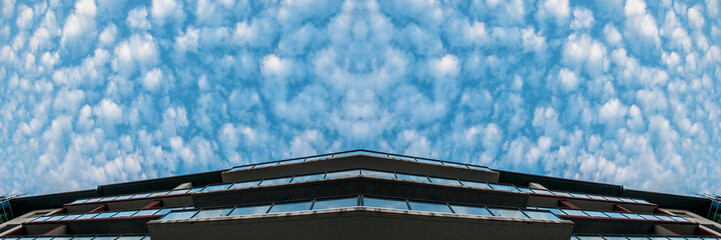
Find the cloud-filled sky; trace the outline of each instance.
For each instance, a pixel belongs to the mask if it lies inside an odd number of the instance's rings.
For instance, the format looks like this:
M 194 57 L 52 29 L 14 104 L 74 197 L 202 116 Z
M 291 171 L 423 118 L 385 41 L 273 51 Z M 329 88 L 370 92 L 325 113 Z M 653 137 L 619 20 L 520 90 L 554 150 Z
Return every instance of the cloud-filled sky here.
M 719 193 L 721 182 L 721 64 L 721 5 L 718 0 L 694 1 L 597 0 L 593 1 L 543 0 L 539 1 L 373 0 L 151 0 L 62 0 L 32 1 L 0 0 L 0 193 L 23 192 L 37 194 L 90 188 L 102 184 L 221 169 L 242 164 L 361 148 L 485 165 L 496 168 L 570 178 L 621 184 L 629 188 L 688 194 L 700 192 Z

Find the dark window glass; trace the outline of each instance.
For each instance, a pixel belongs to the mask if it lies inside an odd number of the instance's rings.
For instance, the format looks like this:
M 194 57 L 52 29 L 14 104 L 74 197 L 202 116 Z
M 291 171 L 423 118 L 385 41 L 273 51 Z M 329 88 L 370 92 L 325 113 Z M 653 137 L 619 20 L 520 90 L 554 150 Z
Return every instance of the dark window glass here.
M 452 185 L 461 186 L 461 184 L 458 180 L 452 179 L 439 178 L 433 177 L 429 177 L 430 181 L 433 183 L 443 184 Z
M 397 178 L 403 180 L 415 181 L 424 182 L 429 182 L 428 178 L 424 176 L 414 175 L 404 174 L 400 173 L 396 173 Z
M 313 210 L 330 209 L 336 208 L 355 207 L 358 205 L 358 200 L 357 196 L 352 198 L 331 199 L 321 200 L 316 200 L 314 204 L 313 205 Z
M 275 204 L 273 205 L 268 213 L 273 213 L 290 212 L 301 211 L 305 211 L 310 209 L 311 204 L 310 200 L 305 202 L 299 202 L 289 203 Z
M 491 189 L 491 188 L 488 184 L 484 183 L 468 181 L 461 181 L 464 186 L 473 187 L 478 188 Z
M 325 173 L 318 173 L 320 174 L 304 175 L 300 176 L 296 176 L 290 181 L 293 182 L 301 182 L 308 181 L 319 180 L 324 178 Z
M 228 189 L 230 186 L 230 184 L 224 184 L 222 185 L 216 185 L 208 186 L 201 191 L 203 192 L 207 192 L 211 191 L 220 190 Z
M 407 205 L 405 201 L 403 200 L 397 200 L 378 198 L 368 197 L 364 197 L 363 202 L 366 207 L 384 208 L 393 209 L 405 210 L 409 210 Z
M 369 170 L 362 170 L 362 175 L 366 176 L 370 176 L 384 178 L 395 179 L 395 175 L 392 173 L 379 171 Z
M 432 212 L 445 213 L 452 213 L 451 209 L 444 203 L 429 203 L 423 202 L 409 201 L 410 207 L 411 205 L 411 210 L 418 211 Z
M 330 179 L 344 177 L 355 176 L 360 175 L 360 170 L 348 170 L 350 171 L 333 172 L 329 172 L 325 177 L 325 179 Z
M 260 186 L 270 185 L 277 184 L 289 183 L 291 179 L 291 177 L 287 177 L 283 178 L 267 179 L 261 181 Z
M 494 189 L 500 190 L 511 191 L 518 192 L 519 190 L 513 186 L 504 185 L 492 184 L 488 184 Z
M 258 206 L 253 206 L 237 207 L 227 216 L 236 216 L 249 215 L 264 214 L 268 211 L 269 205 L 260 205 Z
M 453 205 L 451 207 L 456 214 L 472 215 L 481 216 L 493 216 L 485 207 L 475 206 L 474 206 Z

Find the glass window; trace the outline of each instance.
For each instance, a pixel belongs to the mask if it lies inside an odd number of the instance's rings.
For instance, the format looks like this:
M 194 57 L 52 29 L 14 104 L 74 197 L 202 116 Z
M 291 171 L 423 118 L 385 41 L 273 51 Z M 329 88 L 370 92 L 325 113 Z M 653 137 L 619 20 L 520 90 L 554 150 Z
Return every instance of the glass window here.
M 287 212 L 304 211 L 309 210 L 311 206 L 311 201 L 305 201 L 305 202 L 283 203 L 279 204 L 275 204 L 273 205 L 268 213 L 276 213 Z
M 164 196 L 168 194 L 170 192 L 154 192 L 156 193 L 152 193 L 149 197 L 151 197 Z
M 243 188 L 257 186 L 260 181 L 251 181 L 247 182 L 243 182 L 235 183 L 230 186 L 230 189 Z
M 417 161 L 418 162 L 437 165 L 442 165 L 442 163 L 438 161 L 433 160 L 421 159 L 416 159 Z
M 231 171 L 239 170 L 248 169 L 252 168 L 254 165 L 247 165 L 243 166 L 238 166 L 231 169 Z
M 572 197 L 572 195 L 569 195 L 571 194 L 565 192 L 553 191 L 553 194 L 557 195 L 555 196 L 566 197 Z
M 532 192 L 538 194 L 551 195 L 555 195 L 551 192 L 546 190 L 536 189 L 531 189 Z
M 584 212 L 580 210 L 568 209 L 562 209 L 563 212 L 565 212 L 565 215 L 576 216 L 588 216 Z
M 499 217 L 518 218 L 529 218 L 520 211 L 518 210 L 504 209 L 494 209 L 493 208 L 489 209 L 493 215 Z
M 355 176 L 360 175 L 360 170 L 348 170 L 350 171 L 331 172 L 327 173 L 325 177 L 325 179 L 330 179 L 344 177 Z
M 301 159 L 297 159 L 287 160 L 280 163 L 281 164 L 285 165 L 286 164 L 291 164 L 295 163 L 302 162 L 306 159 L 303 158 L 299 158 Z
M 118 237 L 117 240 L 142 240 L 143 238 L 143 236 L 120 236 L 122 237 Z
M 73 238 L 73 240 L 90 240 L 94 238 L 92 237 L 77 237 Z
M 577 193 L 567 193 L 571 196 L 577 198 L 587 198 L 585 199 L 591 198 L 585 194 Z
M 319 174 L 305 175 L 300 176 L 296 176 L 290 181 L 293 182 L 300 182 L 318 180 L 323 179 L 325 175 L 325 173 L 317 173 Z
M 397 178 L 403 180 L 415 181 L 424 182 L 429 182 L 428 178 L 424 176 L 414 175 L 398 173 L 396 173 Z
M 352 198 L 329 199 L 323 200 L 316 200 L 312 208 L 313 210 L 330 209 L 337 208 L 354 207 L 358 206 L 358 200 L 357 196 Z
M 118 213 L 116 212 L 105 212 L 103 213 L 102 213 L 94 217 L 94 219 L 105 218 L 110 218 L 114 215 Z
M 387 158 L 389 157 L 388 154 L 382 153 L 378 153 L 365 151 L 361 151 L 359 152 L 365 155 L 380 157 Z
M 96 202 L 101 201 L 99 200 L 103 198 L 101 197 L 97 197 L 99 198 L 93 198 L 89 199 L 86 201 L 87 203 L 92 202 Z
M 557 216 L 552 213 L 548 212 L 538 211 L 522 211 L 531 218 L 534 219 L 553 220 L 561 220 Z
M 174 210 L 179 210 L 183 208 L 164 208 L 162 209 L 161 209 L 153 215 L 165 215 Z
M 130 194 L 132 195 L 123 195 L 119 196 L 114 200 L 124 200 L 129 199 L 135 195 Z
M 114 240 L 118 237 L 104 236 L 99 236 L 97 237 L 96 237 L 92 240 Z
M 397 200 L 378 198 L 368 197 L 364 197 L 363 200 L 363 205 L 367 207 L 383 208 L 394 209 L 405 210 L 409 210 L 407 205 L 405 201 L 403 200 Z
M 656 215 L 654 216 L 662 220 L 663 221 L 673 221 L 675 220 L 670 217 L 671 216 L 660 215 Z
M 198 212 L 196 211 L 184 211 L 180 212 L 172 212 L 164 216 L 161 220 L 171 220 L 184 219 L 188 219 L 190 218 Z
M 67 215 L 56 215 L 52 216 L 49 216 L 51 217 L 44 221 L 57 221 L 65 217 Z
M 540 207 L 536 209 L 541 210 L 546 210 L 551 212 L 552 213 L 556 215 L 566 215 L 566 213 L 565 213 L 559 209 L 557 208 L 540 208 Z
M 468 168 L 477 170 L 481 170 L 488 171 L 489 169 L 487 167 L 472 165 L 469 164 L 465 166 L 469 167 Z
M 444 184 L 451 185 L 461 186 L 461 184 L 458 180 L 441 178 L 431 177 L 429 177 L 432 183 Z
M 470 181 L 461 181 L 461 183 L 465 186 L 473 187 L 477 188 L 492 189 L 487 183 L 474 182 Z
M 101 202 L 114 200 L 118 197 L 116 196 L 113 196 L 109 197 L 105 197 L 99 200 L 101 201 Z
M 622 202 L 624 201 L 616 197 L 609 196 L 605 196 L 603 197 L 610 201 L 613 201 Z
M 131 197 L 132 199 L 143 198 L 150 196 L 151 193 L 144 193 L 140 194 L 136 194 L 132 197 Z
M 391 155 L 391 159 L 392 158 L 400 160 L 412 161 L 416 161 L 416 159 L 411 157 L 402 156 L 398 155 Z
M 269 207 L 268 205 L 259 205 L 255 206 L 251 206 L 237 207 L 227 216 L 237 216 L 248 215 L 265 214 L 267 211 Z
M 605 238 L 598 236 L 578 236 L 576 237 L 580 240 L 602 240 Z
M 638 214 L 643 218 L 648 220 L 652 220 L 656 221 L 657 220 L 661 220 L 661 219 L 653 215 L 645 214 Z
M 684 222 L 689 221 L 685 219 L 685 218 L 677 216 L 671 216 L 671 218 L 675 221 L 682 221 Z
M 323 159 L 329 158 L 332 156 L 330 155 L 321 155 L 319 156 L 309 157 L 304 161 L 313 161 Z
M 144 216 L 150 216 L 155 215 L 156 212 L 158 212 L 158 209 L 150 209 L 146 210 L 141 210 L 137 212 L 137 213 L 133 215 L 133 217 Z
M 205 187 L 201 187 L 197 188 L 193 188 L 189 190 L 189 193 L 193 193 L 202 191 L 204 188 Z
M 89 200 L 87 199 L 81 199 L 74 201 L 69 204 L 76 204 L 83 203 Z
M 173 195 L 180 194 L 184 194 L 189 192 L 189 189 L 180 189 L 178 190 L 174 190 L 167 193 L 167 195 Z
M 355 155 L 359 155 L 361 153 L 354 151 L 350 152 L 347 152 L 343 153 L 333 154 L 334 159 L 335 158 L 351 156 Z
M 650 204 L 650 202 L 640 199 L 632 199 L 634 202 L 639 203 L 646 204 Z
M 279 162 L 267 162 L 269 163 L 265 163 L 257 164 L 255 165 L 254 169 L 266 167 L 277 165 L 278 165 Z
M 463 164 L 452 162 L 443 162 L 443 165 L 456 167 L 461 168 L 467 168 L 465 164 Z
M 277 184 L 289 183 L 291 179 L 291 177 L 287 177 L 283 178 L 267 179 L 261 181 L 260 186 L 270 185 Z
M 605 214 L 612 218 L 627 218 L 627 217 L 621 214 L 622 213 L 614 212 L 605 212 Z
M 84 214 L 77 218 L 78 220 L 83 219 L 89 219 L 95 217 L 97 215 L 99 215 L 99 213 L 86 213 L 88 214 Z
M 57 237 L 53 238 L 53 240 L 69 240 L 73 238 L 71 237 Z
M 627 238 L 626 237 L 618 236 L 605 236 L 603 237 L 607 240 L 627 240 Z
M 222 217 L 227 215 L 232 209 L 209 209 L 207 210 L 203 210 L 199 211 L 195 216 L 191 217 L 195 219 L 200 218 L 209 218 Z
M 627 217 L 627 218 L 634 219 L 645 219 L 640 216 L 641 215 L 630 213 L 623 213 L 621 214 Z
M 607 218 L 610 216 L 605 215 L 603 212 L 595 211 L 584 211 L 586 214 L 592 217 L 600 217 Z
M 392 173 L 379 171 L 369 170 L 362 170 L 361 173 L 365 176 L 370 176 L 384 178 L 395 179 L 395 175 Z
M 231 184 L 224 184 L 222 185 L 214 185 L 205 187 L 202 191 L 202 192 L 206 192 L 218 190 L 222 190 L 227 189 L 229 188 Z
M 585 194 L 590 198 L 596 200 L 608 200 L 602 196 L 589 194 Z
M 516 187 L 520 192 L 528 193 L 532 193 L 533 192 L 529 189 L 528 188 Z
M 137 212 L 138 211 L 122 211 L 124 212 L 119 212 L 113 217 L 129 217 L 133 215 L 133 214 Z
M 481 216 L 494 216 L 484 207 L 468 206 L 456 205 L 452 205 L 451 207 L 456 214 L 472 215 Z
M 432 212 L 447 213 L 452 213 L 451 208 L 450 210 L 449 206 L 444 203 L 429 203 L 423 202 L 409 201 L 410 207 L 411 205 L 411 210 L 418 211 Z
M 500 190 L 511 191 L 518 192 L 519 190 L 513 186 L 504 185 L 492 184 L 488 184 L 494 189 Z
M 69 220 L 73 220 L 79 217 L 80 216 L 82 215 L 80 214 L 73 214 L 71 215 L 67 215 L 60 220 L 66 221 Z

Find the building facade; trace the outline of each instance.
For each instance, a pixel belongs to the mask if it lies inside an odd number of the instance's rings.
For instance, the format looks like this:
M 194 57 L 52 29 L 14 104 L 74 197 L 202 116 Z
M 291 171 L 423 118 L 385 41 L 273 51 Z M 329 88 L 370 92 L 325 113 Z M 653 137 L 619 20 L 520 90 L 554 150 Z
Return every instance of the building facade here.
M 721 225 L 706 218 L 714 205 L 709 199 L 626 189 L 622 186 L 565 179 L 499 170 L 481 166 L 371 151 L 357 150 L 240 166 L 225 170 L 101 186 L 91 190 L 16 198 L 8 201 L 8 208 L 12 207 L 14 218 L 0 225 L 0 239 L 116 239 L 151 239 L 155 240 L 180 239 L 564 239 L 721 239 Z

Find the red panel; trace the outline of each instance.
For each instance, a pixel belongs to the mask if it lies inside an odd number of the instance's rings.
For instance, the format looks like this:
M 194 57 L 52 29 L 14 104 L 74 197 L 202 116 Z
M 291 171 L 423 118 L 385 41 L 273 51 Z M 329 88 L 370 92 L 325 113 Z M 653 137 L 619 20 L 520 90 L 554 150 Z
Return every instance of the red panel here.
M 142 210 L 149 209 L 160 208 L 164 205 L 163 204 L 162 200 L 158 200 L 151 202 L 142 208 L 141 208 Z
M 60 230 L 62 228 L 67 226 L 65 225 L 61 225 L 49 231 L 44 234 L 41 235 L 43 236 L 47 236 L 51 234 L 56 231 Z
M 109 210 L 108 209 L 108 208 L 106 204 L 104 204 L 88 212 L 89 213 L 100 212 Z
M 615 211 L 619 211 L 624 212 L 631 213 L 633 212 L 617 204 L 615 206 L 614 204 L 614 209 Z
M 571 203 L 567 201 L 563 200 L 559 200 L 558 205 L 558 206 L 562 208 L 575 209 L 579 210 L 581 209 Z

